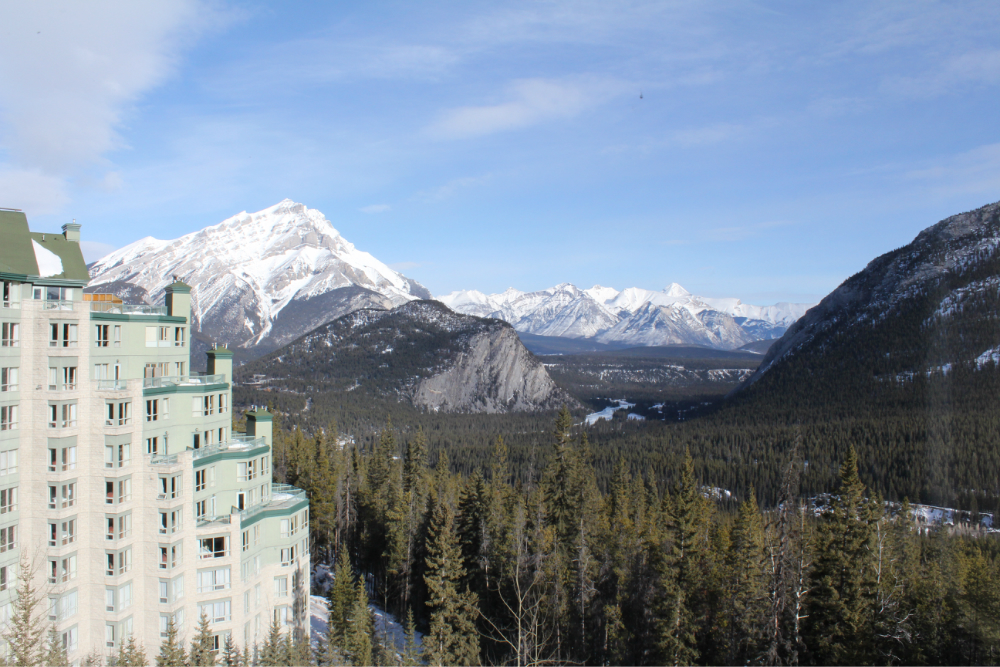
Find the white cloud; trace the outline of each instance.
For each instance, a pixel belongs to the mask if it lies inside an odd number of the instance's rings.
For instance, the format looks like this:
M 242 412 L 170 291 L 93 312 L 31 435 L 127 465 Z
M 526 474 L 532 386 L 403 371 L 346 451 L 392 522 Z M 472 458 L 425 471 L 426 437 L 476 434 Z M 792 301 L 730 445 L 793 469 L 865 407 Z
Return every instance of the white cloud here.
M 217 21 L 219 16 L 198 0 L 128 2 L 109 0 L 67 4 L 56 0 L 0 3 L 0 24 L 7 26 L 0 44 L 0 148 L 8 163 L 0 188 L 10 189 L 33 174 L 36 186 L 44 180 L 52 190 L 63 190 L 60 181 L 82 169 L 102 163 L 107 153 L 126 144 L 118 131 L 131 105 L 173 73 L 180 48 L 204 27 Z M 96 186 L 113 189 L 121 180 L 113 172 Z M 33 213 L 41 212 L 36 202 L 32 203 Z
M 44 215 L 56 212 L 69 201 L 63 179 L 44 173 L 38 169 L 3 168 L 0 164 L 0 206 L 10 208 L 18 208 L 28 212 L 32 215 Z
M 365 206 L 359 209 L 362 212 L 368 214 L 376 214 L 380 213 L 387 212 L 391 210 L 391 206 L 387 204 L 374 204 L 372 205 Z
M 993 143 L 941 159 L 934 164 L 927 165 L 922 168 L 905 172 L 904 179 L 921 183 L 921 188 L 926 188 L 938 195 L 948 196 L 957 195 L 979 195 L 991 197 L 991 201 L 996 199 L 996 194 L 1000 189 L 1000 143 Z
M 589 108 L 605 102 L 627 90 L 631 92 L 633 86 L 609 80 L 563 81 L 536 78 L 516 81 L 509 86 L 507 93 L 508 101 L 490 105 L 461 107 L 444 112 L 438 120 L 425 129 L 432 137 L 443 139 L 456 139 L 476 137 L 526 127 L 542 122 L 572 117 Z

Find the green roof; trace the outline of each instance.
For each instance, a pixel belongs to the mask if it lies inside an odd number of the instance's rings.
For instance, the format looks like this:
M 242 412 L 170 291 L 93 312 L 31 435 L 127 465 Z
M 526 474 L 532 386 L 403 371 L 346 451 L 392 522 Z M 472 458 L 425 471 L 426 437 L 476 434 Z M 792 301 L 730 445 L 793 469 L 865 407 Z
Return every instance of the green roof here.
M 46 276 L 41 281 L 47 279 L 77 281 L 85 283 L 89 281 L 89 276 L 79 243 L 75 241 L 68 241 L 63 234 L 41 233 L 30 232 L 25 214 L 19 211 L 0 210 L 0 272 L 22 275 L 26 277 L 40 278 L 40 271 L 37 259 L 36 247 L 52 253 L 61 261 L 63 272 Z
M 191 291 L 191 287 L 180 280 L 176 280 L 175 282 L 167 286 L 164 290 L 168 293 L 189 294 Z

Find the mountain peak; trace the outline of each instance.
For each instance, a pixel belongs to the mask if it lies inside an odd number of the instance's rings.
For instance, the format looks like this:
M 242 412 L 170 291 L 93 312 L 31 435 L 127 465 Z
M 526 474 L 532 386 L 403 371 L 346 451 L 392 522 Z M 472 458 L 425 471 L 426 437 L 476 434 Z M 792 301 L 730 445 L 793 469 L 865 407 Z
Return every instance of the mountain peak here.
M 663 292 L 669 296 L 682 297 L 691 296 L 691 293 L 684 288 L 680 285 L 675 282 L 667 286 L 663 291 Z

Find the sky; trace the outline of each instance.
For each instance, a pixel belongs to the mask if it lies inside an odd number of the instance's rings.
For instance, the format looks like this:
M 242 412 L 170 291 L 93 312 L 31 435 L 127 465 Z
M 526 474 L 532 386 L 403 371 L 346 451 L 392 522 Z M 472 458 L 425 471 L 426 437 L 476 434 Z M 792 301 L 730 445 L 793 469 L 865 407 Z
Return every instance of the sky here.
M 257 211 L 289 198 L 323 212 L 346 239 L 440 295 L 455 290 L 542 289 L 560 283 L 661 289 L 674 281 L 701 296 L 738 297 L 749 303 L 815 302 L 878 255 L 910 242 L 919 231 L 944 218 L 1000 199 L 1000 2 L 805 2 L 677 1 L 642 2 L 286 2 L 13 0 L 0 4 L 0 206 L 24 209 L 34 231 L 55 231 L 74 218 L 81 225 L 87 261 L 143 237 L 176 238 L 244 211 Z

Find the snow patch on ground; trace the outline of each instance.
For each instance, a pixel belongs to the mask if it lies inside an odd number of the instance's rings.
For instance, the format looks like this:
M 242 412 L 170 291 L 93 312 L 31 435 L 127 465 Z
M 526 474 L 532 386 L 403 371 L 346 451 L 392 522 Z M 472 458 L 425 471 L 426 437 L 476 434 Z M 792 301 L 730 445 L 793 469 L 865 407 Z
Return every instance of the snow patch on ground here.
M 628 409 L 635 407 L 635 403 L 629 403 L 623 399 L 617 399 L 617 406 L 610 406 L 599 412 L 588 414 L 585 418 L 585 423 L 589 426 L 594 424 L 601 419 L 611 420 L 614 413 L 619 410 Z M 630 414 L 627 418 L 632 419 L 643 419 L 638 415 Z

